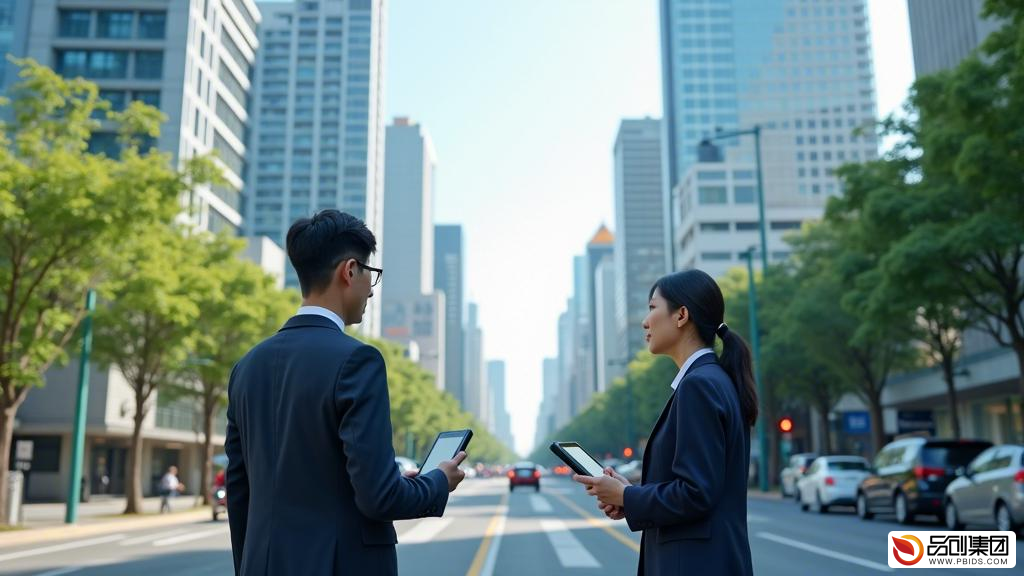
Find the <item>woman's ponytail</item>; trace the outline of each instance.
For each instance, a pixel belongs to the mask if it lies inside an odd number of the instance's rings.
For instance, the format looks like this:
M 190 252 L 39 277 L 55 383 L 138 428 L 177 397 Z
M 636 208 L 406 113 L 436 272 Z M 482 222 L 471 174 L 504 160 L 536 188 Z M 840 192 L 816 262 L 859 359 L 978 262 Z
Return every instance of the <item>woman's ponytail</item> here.
M 742 414 L 745 421 L 749 426 L 754 426 L 758 416 L 758 400 L 755 380 L 753 374 L 753 363 L 750 350 L 744 339 L 739 335 L 729 330 L 726 324 L 722 323 L 715 332 L 723 342 L 723 348 L 719 359 L 719 363 L 728 375 L 736 387 Z

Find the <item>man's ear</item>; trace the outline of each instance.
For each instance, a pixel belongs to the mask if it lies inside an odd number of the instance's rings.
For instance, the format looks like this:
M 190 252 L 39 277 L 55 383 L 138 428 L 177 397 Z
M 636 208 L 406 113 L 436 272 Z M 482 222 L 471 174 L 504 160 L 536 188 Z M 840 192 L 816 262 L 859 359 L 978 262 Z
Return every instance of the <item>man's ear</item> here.
M 339 283 L 343 286 L 347 286 L 352 283 L 354 276 L 354 269 L 355 265 L 354 260 L 350 259 L 341 261 L 335 270 L 334 274 Z

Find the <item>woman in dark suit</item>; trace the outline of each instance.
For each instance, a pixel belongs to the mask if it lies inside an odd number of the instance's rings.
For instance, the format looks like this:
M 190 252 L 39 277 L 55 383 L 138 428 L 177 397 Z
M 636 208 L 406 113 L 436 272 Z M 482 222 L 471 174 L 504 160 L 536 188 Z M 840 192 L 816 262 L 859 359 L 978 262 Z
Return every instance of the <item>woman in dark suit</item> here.
M 671 385 L 673 392 L 650 435 L 643 461 L 642 485 L 634 486 L 608 467 L 602 477 L 574 476 L 598 501 L 599 506 L 611 519 L 625 519 L 633 532 L 643 530 L 638 575 L 752 575 L 747 526 L 746 492 L 750 447 L 750 430 L 759 414 L 748 345 L 724 324 L 724 301 L 717 283 L 703 271 L 691 270 L 662 277 L 651 290 L 648 315 L 643 324 L 650 352 L 671 357 L 680 369 Z M 721 357 L 712 349 L 716 335 L 723 343 Z

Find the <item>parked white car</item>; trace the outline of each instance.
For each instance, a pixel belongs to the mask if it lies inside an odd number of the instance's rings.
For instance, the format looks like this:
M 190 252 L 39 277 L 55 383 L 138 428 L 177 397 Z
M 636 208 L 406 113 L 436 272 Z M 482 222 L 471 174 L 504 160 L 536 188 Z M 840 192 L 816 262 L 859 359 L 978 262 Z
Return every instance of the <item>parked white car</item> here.
M 791 456 L 787 465 L 780 473 L 780 484 L 783 497 L 797 496 L 796 485 L 797 480 L 805 474 L 806 470 L 817 456 L 815 453 L 799 453 Z M 798 496 L 795 500 L 799 500 Z
M 865 458 L 854 456 L 825 456 L 815 459 L 802 477 L 798 479 L 796 486 L 801 509 L 806 511 L 813 506 L 819 513 L 826 513 L 830 506 L 841 505 L 853 506 L 856 501 L 858 486 L 869 474 L 870 465 Z

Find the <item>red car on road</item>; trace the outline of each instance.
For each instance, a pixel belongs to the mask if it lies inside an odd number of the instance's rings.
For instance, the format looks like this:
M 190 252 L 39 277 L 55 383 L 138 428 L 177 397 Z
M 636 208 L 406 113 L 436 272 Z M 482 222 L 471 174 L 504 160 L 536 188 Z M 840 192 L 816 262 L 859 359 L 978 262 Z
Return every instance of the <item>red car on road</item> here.
M 539 493 L 541 473 L 537 466 L 531 462 L 519 462 L 507 473 L 510 480 L 510 493 L 518 486 L 533 486 L 535 490 Z

